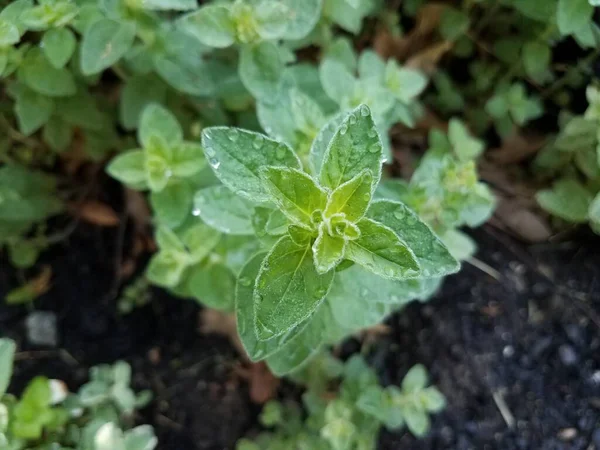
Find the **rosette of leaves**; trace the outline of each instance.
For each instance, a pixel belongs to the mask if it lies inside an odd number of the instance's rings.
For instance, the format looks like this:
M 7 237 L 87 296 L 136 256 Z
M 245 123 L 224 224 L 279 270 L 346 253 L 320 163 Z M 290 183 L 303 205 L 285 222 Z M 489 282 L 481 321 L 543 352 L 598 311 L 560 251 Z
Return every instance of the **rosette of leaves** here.
M 205 5 L 180 19 L 177 25 L 183 30 L 196 38 L 205 45 L 215 48 L 227 48 L 235 45 L 239 50 L 239 75 L 243 83 L 255 98 L 267 101 L 277 95 L 286 63 L 293 59 L 293 55 L 278 43 L 284 40 L 295 40 L 303 38 L 314 28 L 321 14 L 322 0 L 312 0 L 300 2 L 289 0 L 261 0 L 257 1 L 237 0 L 232 3 L 222 3 Z
M 427 225 L 402 203 L 384 200 L 372 201 L 374 191 L 379 182 L 383 157 L 383 147 L 369 107 L 361 105 L 345 117 L 333 131 L 326 126 L 311 148 L 310 163 L 305 169 L 294 151 L 286 145 L 256 133 L 234 128 L 216 127 L 203 130 L 203 147 L 209 164 L 226 189 L 215 199 L 202 190 L 197 193 L 199 215 L 205 223 L 225 233 L 232 232 L 260 237 L 265 252 L 251 258 L 239 274 L 236 297 L 236 311 L 240 336 L 251 359 L 265 359 L 276 373 L 289 373 L 313 354 L 323 345 L 341 338 L 350 331 L 378 322 L 386 314 L 420 295 L 427 280 L 458 271 L 458 263 Z M 339 308 L 346 312 L 337 317 Z
M 371 110 L 376 124 L 382 136 L 387 136 L 390 127 L 399 122 L 407 126 L 412 127 L 420 113 L 420 106 L 416 100 L 427 86 L 427 78 L 417 70 L 402 67 L 393 59 L 385 61 L 373 51 L 367 49 L 358 58 L 348 40 L 340 39 L 330 46 L 319 68 L 321 83 L 328 96 L 337 103 L 342 111 L 354 108 L 361 104 L 367 104 Z M 384 143 L 386 157 L 390 156 L 390 148 L 387 139 Z
M 456 119 L 451 119 L 447 135 L 435 129 L 430 133 L 428 150 L 415 171 L 409 183 L 397 180 L 387 180 L 381 184 L 379 195 L 401 200 L 417 212 L 422 220 L 429 224 L 442 238 L 455 257 L 460 260 L 467 260 L 475 251 L 476 247 L 473 241 L 465 234 L 457 229 L 463 226 L 478 227 L 491 217 L 495 204 L 494 196 L 486 184 L 479 182 L 475 163 L 477 158 L 484 150 L 484 143 L 472 136 L 464 124 Z
M 441 411 L 445 406 L 445 398 L 435 387 L 427 387 L 427 373 L 422 365 L 416 365 L 407 373 L 400 387 L 396 386 L 381 387 L 373 370 L 369 367 L 361 356 L 353 356 L 344 364 L 325 352 L 294 376 L 295 381 L 305 385 L 307 389 L 302 398 L 306 413 L 305 419 L 300 408 L 293 404 L 285 404 L 275 401 L 266 404 L 260 416 L 261 423 L 269 430 L 252 441 L 244 439 L 237 443 L 237 450 L 276 450 L 288 448 L 317 448 L 347 450 L 376 448 L 379 432 L 382 426 L 394 432 L 405 427 L 417 437 L 423 437 L 430 429 L 429 414 Z M 338 388 L 335 393 L 328 390 L 335 384 Z
M 522 83 L 514 83 L 516 84 L 500 86 L 486 104 L 486 110 L 494 120 L 497 132 L 504 137 L 510 134 L 513 130 L 515 126 L 522 126 L 528 123 L 528 122 L 541 116 L 543 112 L 543 108 L 540 101 L 537 97 L 527 95 L 525 87 Z
M 128 364 L 120 362 L 112 366 L 100 366 L 91 369 L 91 381 L 82 387 L 78 394 L 69 394 L 64 383 L 58 380 L 50 380 L 42 376 L 37 377 L 30 381 L 20 398 L 5 393 L 11 378 L 16 343 L 8 339 L 0 339 L 0 447 L 9 450 L 41 449 L 45 448 L 89 450 L 153 450 L 158 443 L 151 426 L 141 426 L 130 429 L 129 423 L 134 410 L 145 406 L 151 397 L 147 391 L 136 395 L 130 388 L 131 370 Z
M 561 130 L 554 140 L 541 151 L 535 162 L 536 168 L 546 175 L 558 175 L 559 179 L 555 181 L 551 187 L 538 192 L 536 197 L 541 207 L 553 215 L 569 223 L 589 223 L 595 232 L 600 233 L 600 148 L 598 131 L 600 124 L 600 94 L 596 86 L 589 86 L 587 92 L 588 107 L 583 115 L 571 116 L 564 114 L 561 118 Z

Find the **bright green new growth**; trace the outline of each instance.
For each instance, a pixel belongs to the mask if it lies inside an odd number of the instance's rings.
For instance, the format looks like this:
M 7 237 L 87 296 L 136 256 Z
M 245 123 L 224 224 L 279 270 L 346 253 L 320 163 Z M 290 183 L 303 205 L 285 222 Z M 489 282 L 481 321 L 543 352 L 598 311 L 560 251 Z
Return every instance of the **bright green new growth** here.
M 78 393 L 70 393 L 62 381 L 38 377 L 30 381 L 20 398 L 5 393 L 11 378 L 15 347 L 15 343 L 8 339 L 0 339 L 0 447 L 4 449 L 17 450 L 52 448 L 86 450 L 153 450 L 158 444 L 152 427 L 145 425 L 131 428 L 131 418 L 135 411 L 146 406 L 152 395 L 146 391 L 136 394 L 131 388 L 131 368 L 127 363 L 118 362 L 112 366 L 98 366 L 91 369 L 89 382 L 81 387 Z
M 256 217 L 282 212 L 287 225 L 268 232 L 265 225 L 254 229 L 263 240 L 264 254 L 251 259 L 239 274 L 236 301 L 239 333 L 252 360 L 265 359 L 277 373 L 289 372 L 301 364 L 322 345 L 338 338 L 353 329 L 358 329 L 372 324 L 370 316 L 348 328 L 342 323 L 338 329 L 327 321 L 342 294 L 335 294 L 345 283 L 343 275 L 351 270 L 365 285 L 345 299 L 350 310 L 352 304 L 363 305 L 357 298 L 379 277 L 396 285 L 398 292 L 393 299 L 380 300 L 389 306 L 383 314 L 410 301 L 402 293 L 403 283 L 412 283 L 409 298 L 415 291 L 415 287 L 431 278 L 438 278 L 458 270 L 458 264 L 428 226 L 400 202 L 382 200 L 373 203 L 373 195 L 379 183 L 383 161 L 383 147 L 370 110 L 366 105 L 360 105 L 344 117 L 330 137 L 329 143 L 312 152 L 323 151 L 323 155 L 312 159 L 321 161 L 317 172 L 304 169 L 292 149 L 262 135 L 233 128 L 209 128 L 203 131 L 202 147 L 215 175 L 233 192 L 245 199 L 229 213 L 231 197 L 222 193 L 219 198 L 200 191 L 196 198 L 210 199 L 211 207 L 199 213 L 205 223 L 225 233 L 241 234 L 247 223 L 269 223 Z M 366 294 L 364 300 L 378 302 L 377 298 L 368 299 Z M 363 272 L 376 276 L 361 277 Z
M 434 387 L 427 387 L 428 377 L 425 368 L 419 364 L 410 369 L 404 378 L 401 387 L 393 386 L 382 388 L 379 384 L 375 373 L 360 356 L 354 356 L 344 363 L 323 352 L 294 376 L 294 381 L 305 384 L 307 389 L 303 396 L 303 402 L 308 415 L 305 419 L 298 407 L 273 401 L 266 404 L 259 419 L 268 430 L 257 437 L 255 441 L 241 440 L 237 446 L 237 450 L 282 450 L 290 448 L 357 449 L 365 450 L 375 448 L 380 428 L 384 426 L 391 431 L 397 431 L 405 427 L 418 438 L 427 433 L 430 427 L 429 414 L 440 412 L 445 406 L 444 396 Z M 329 391 L 332 385 L 337 385 L 336 393 Z

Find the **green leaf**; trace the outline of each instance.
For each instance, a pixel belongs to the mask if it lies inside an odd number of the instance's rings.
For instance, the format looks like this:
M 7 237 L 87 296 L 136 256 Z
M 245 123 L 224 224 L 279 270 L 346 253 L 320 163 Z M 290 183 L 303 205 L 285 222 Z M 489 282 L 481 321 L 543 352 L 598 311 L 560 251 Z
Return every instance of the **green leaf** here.
M 310 316 L 318 307 L 326 296 L 334 277 L 334 270 L 322 275 L 318 274 L 313 264 L 310 245 L 298 246 L 288 237 L 282 237 L 264 260 L 257 280 L 254 294 L 255 308 L 255 322 L 257 335 L 260 340 L 267 340 L 281 335 L 288 332 Z
M 170 148 L 183 141 L 183 131 L 176 118 L 169 110 L 158 104 L 151 104 L 144 109 L 140 122 L 140 126 L 138 135 L 138 139 L 145 148 L 150 145 L 151 136 L 159 136 Z
M 568 178 L 564 178 L 554 183 L 552 189 L 543 190 L 537 193 L 536 198 L 542 208 L 554 215 L 570 222 L 577 223 L 585 223 L 588 219 L 588 210 L 592 202 L 593 198 L 592 194 L 580 183 L 576 180 Z
M 350 113 L 344 120 L 333 137 L 326 152 L 321 169 L 320 176 L 321 185 L 333 190 L 342 184 L 350 180 L 367 168 L 373 176 L 373 190 L 378 183 L 381 175 L 382 153 L 383 149 L 377 128 L 374 122 L 369 109 L 366 105 L 361 105 Z
M 318 274 L 324 274 L 332 270 L 340 263 L 344 256 L 346 245 L 346 241 L 344 238 L 336 236 L 331 236 L 328 231 L 326 222 L 322 222 L 319 227 L 319 234 L 312 247 L 313 253 L 314 265 Z
M 15 0 L 7 4 L 0 12 L 0 18 L 4 20 L 17 26 L 20 35 L 26 31 L 26 27 L 21 23 L 20 18 L 23 12 L 33 7 L 33 0 Z
M 457 230 L 452 229 L 445 232 L 441 237 L 448 250 L 457 261 L 466 261 L 474 255 L 477 249 L 475 242 L 467 235 Z
M 267 41 L 254 45 L 247 45 L 243 46 L 240 53 L 239 68 L 239 74 L 241 79 L 245 86 L 255 98 L 268 102 L 278 93 L 284 66 L 280 51 L 275 43 Z
M 142 75 L 137 75 L 127 79 L 121 94 L 119 106 L 119 113 L 120 121 L 124 128 L 128 130 L 136 129 L 139 125 L 143 111 L 151 104 L 164 104 L 167 93 L 167 88 L 165 83 L 152 74 L 146 74 Z
M 460 266 L 443 243 L 435 234 L 428 225 L 421 220 L 416 213 L 400 202 L 385 200 L 377 200 L 371 204 L 367 216 L 390 228 L 411 248 L 418 260 L 422 270 L 422 277 L 438 277 L 447 275 L 457 272 Z
M 27 86 L 19 85 L 16 97 L 15 108 L 15 113 L 20 131 L 27 136 L 32 134 L 49 121 L 54 111 L 54 103 L 52 99 L 27 88 Z
M 225 5 L 221 4 L 213 4 L 203 6 L 199 9 L 181 18 L 178 22 L 181 29 L 196 37 L 199 41 L 208 46 L 218 48 L 225 48 L 234 44 L 236 39 L 236 31 L 235 24 L 231 17 L 229 8 Z
M 45 124 L 43 131 L 43 139 L 54 151 L 59 152 L 65 151 L 71 142 L 73 131 L 71 125 L 58 117 L 54 116 Z
M 456 118 L 452 118 L 449 123 L 448 136 L 449 140 L 456 155 L 461 161 L 467 161 L 475 159 L 481 155 L 485 148 L 483 142 L 473 137 L 463 122 Z
M 171 182 L 163 189 L 156 192 L 152 192 L 150 199 L 152 207 L 158 222 L 173 228 L 181 224 L 188 216 L 192 208 L 193 195 L 192 190 L 189 184 L 184 182 Z
M 391 59 L 387 62 L 385 73 L 385 86 L 397 97 L 400 102 L 407 104 L 414 100 L 417 96 L 423 92 L 427 85 L 427 78 L 419 72 L 413 69 L 401 68 L 396 61 Z
M 170 162 L 169 166 L 172 171 L 174 176 L 185 178 L 195 175 L 204 169 L 207 165 L 203 149 L 200 144 L 187 141 L 185 141 L 174 145 L 171 149 Z
M 323 0 L 304 0 L 302 3 L 295 0 L 281 0 L 281 3 L 287 7 L 289 11 L 289 15 L 292 19 L 286 21 L 285 31 L 281 37 L 290 40 L 296 40 L 301 39 L 308 35 L 315 27 L 321 15 Z
M 281 167 L 265 167 L 260 171 L 264 186 L 271 197 L 271 199 L 284 214 L 292 221 L 301 225 L 310 227 L 312 224 L 312 216 L 314 211 L 323 210 L 327 201 L 327 194 L 317 184 L 314 179 L 304 172 L 296 169 Z
M 193 263 L 199 262 L 206 258 L 217 245 L 221 238 L 221 233 L 208 225 L 202 223 L 198 223 L 189 228 L 183 233 L 182 242 L 190 253 L 190 261 Z
M 100 427 L 94 436 L 94 450 L 128 450 L 125 444 L 123 433 L 114 423 L 108 422 Z
M 141 5 L 144 9 L 153 10 L 164 11 L 173 10 L 180 11 L 191 10 L 197 8 L 197 0 L 142 0 Z
M 402 280 L 409 278 L 417 278 L 420 274 L 420 266 L 415 256 L 408 246 L 389 228 L 371 219 L 364 218 L 357 224 L 362 234 L 357 240 L 348 242 L 346 249 L 345 257 L 384 278 Z
M 441 21 L 439 29 L 442 36 L 445 40 L 453 41 L 464 35 L 468 31 L 470 24 L 469 16 L 464 12 L 452 7 L 446 7 L 441 16 Z
M 323 61 L 319 67 L 319 75 L 323 88 L 329 97 L 338 103 L 342 103 L 347 98 L 351 96 L 355 92 L 356 79 L 343 63 L 334 59 L 328 58 Z
M 148 184 L 152 191 L 158 192 L 164 189 L 172 176 L 172 171 L 169 166 L 170 164 L 170 150 L 167 146 L 166 141 L 156 134 L 151 134 L 147 140 L 146 138 L 145 151 L 146 156 L 144 161 Z
M 249 357 L 253 361 L 258 361 L 266 358 L 281 349 L 285 343 L 295 336 L 306 326 L 308 321 L 301 323 L 290 332 L 264 342 L 257 339 L 254 320 L 255 318 L 253 294 L 254 293 L 255 279 L 257 278 L 263 262 L 267 253 L 260 253 L 251 258 L 244 266 L 240 272 L 237 283 L 236 290 L 236 306 L 237 330 L 245 350 Z
M 326 120 L 323 112 L 318 104 L 310 97 L 299 90 L 294 88 L 290 92 L 290 107 L 295 126 L 300 131 L 311 138 L 319 131 Z
M 182 279 L 183 273 L 187 266 L 187 260 L 180 254 L 170 250 L 166 250 L 160 252 L 152 257 L 148 266 L 147 273 L 148 279 L 153 283 L 165 287 L 175 287 Z
M 552 76 L 549 71 L 552 56 L 551 51 L 551 47 L 545 43 L 537 41 L 531 41 L 524 44 L 522 51 L 523 65 L 528 76 L 537 82 L 544 83 L 553 77 Z
M 123 183 L 135 188 L 140 188 L 146 185 L 145 156 L 144 152 L 141 150 L 135 149 L 137 150 L 129 150 L 118 155 L 111 161 L 106 170 L 112 177 Z
M 288 25 L 288 18 L 293 17 L 293 13 L 284 3 L 268 1 L 258 2 L 254 7 L 253 15 L 256 25 L 256 30 L 259 36 L 265 40 L 275 40 L 281 38 L 285 31 Z
M 202 137 L 202 144 L 207 159 L 215 174 L 223 184 L 240 196 L 258 202 L 265 202 L 271 199 L 260 177 L 260 168 L 267 166 L 284 166 L 290 168 L 301 168 L 300 161 L 291 149 L 284 144 L 272 140 L 260 134 L 239 129 L 223 127 L 213 127 L 204 130 Z
M 402 390 L 406 392 L 414 392 L 419 391 L 425 388 L 428 382 L 428 377 L 427 372 L 424 366 L 419 363 L 411 368 L 405 376 L 402 382 Z
M 558 0 L 557 18 L 557 22 L 559 30 L 563 35 L 569 35 L 588 25 L 592 19 L 594 8 L 589 2 L 588 0 Z
M 6 338 L 2 338 L 0 341 L 0 398 L 2 398 L 6 392 L 11 380 L 13 369 L 13 363 L 16 346 L 15 342 Z
M 63 68 L 59 69 L 52 66 L 41 50 L 37 48 L 33 48 L 28 51 L 22 64 L 19 70 L 23 81 L 33 90 L 41 94 L 52 97 L 57 97 L 70 96 L 76 94 L 76 88 L 75 81 L 71 72 Z
M 131 47 L 135 38 L 136 28 L 134 24 L 127 22 L 119 22 L 109 19 L 102 19 L 92 24 L 85 32 L 81 46 L 81 56 L 80 61 L 83 74 L 88 75 L 98 73 L 111 66 L 121 59 Z
M 421 400 L 426 410 L 433 413 L 439 412 L 446 407 L 446 400 L 444 396 L 436 387 L 430 387 L 423 390 L 421 394 Z
M 224 186 L 213 186 L 201 190 L 196 193 L 194 200 L 194 208 L 193 212 L 194 216 L 198 216 L 207 224 L 223 233 L 237 235 L 253 235 L 252 215 L 254 209 L 251 203 L 234 193 Z
M 75 50 L 77 42 L 74 33 L 67 28 L 55 28 L 46 32 L 43 37 L 40 45 L 49 62 L 56 68 L 59 69 L 65 66 L 71 58 Z
M 188 289 L 191 294 L 205 305 L 211 308 L 226 311 L 230 311 L 233 309 L 235 297 L 235 276 L 227 267 L 219 263 L 209 263 L 208 266 L 202 265 L 197 265 L 191 272 L 188 279 Z
M 158 444 L 158 440 L 154 433 L 154 429 L 149 425 L 143 425 L 134 428 L 126 432 L 125 437 L 125 446 L 126 450 L 154 450 Z
M 413 407 L 404 408 L 403 414 L 407 427 L 411 433 L 417 437 L 421 437 L 425 436 L 428 432 L 430 428 L 430 421 L 429 417 L 426 412 L 420 410 Z
M 321 172 L 322 163 L 326 153 L 326 151 L 332 139 L 345 117 L 345 114 L 337 114 L 326 123 L 321 129 L 314 140 L 312 144 L 309 156 L 309 163 L 313 174 L 317 174 Z
M 0 17 L 0 47 L 7 47 L 17 43 L 20 41 L 20 32 L 17 26 L 9 21 L 5 19 Z
M 325 216 L 329 217 L 339 213 L 344 214 L 346 220 L 352 222 L 356 222 L 363 217 L 368 208 L 371 199 L 372 193 L 373 178 L 371 173 L 367 168 L 350 180 L 336 188 L 331 194 L 328 200 L 325 210 Z

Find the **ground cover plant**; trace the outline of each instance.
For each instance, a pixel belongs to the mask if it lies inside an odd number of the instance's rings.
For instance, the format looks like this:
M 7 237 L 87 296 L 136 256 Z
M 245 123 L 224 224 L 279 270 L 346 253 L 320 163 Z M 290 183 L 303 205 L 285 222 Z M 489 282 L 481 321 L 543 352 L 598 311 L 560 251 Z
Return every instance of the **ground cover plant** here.
M 53 275 L 43 256 L 76 234 L 83 223 L 117 231 L 116 273 L 99 308 L 111 310 L 111 317 L 131 316 L 153 305 L 154 286 L 167 292 L 171 302 L 193 302 L 220 313 L 211 325 L 236 344 L 244 363 L 303 386 L 302 403 L 270 394 L 260 420 L 265 432 L 239 441 L 238 449 L 285 448 L 375 449 L 381 428 L 424 438 L 430 428 L 430 414 L 441 412 L 447 403 L 442 392 L 428 382 L 427 367 L 414 360 L 393 383 L 379 381 L 367 354 L 373 348 L 369 338 L 387 320 L 433 298 L 447 278 L 468 264 L 499 280 L 499 272 L 481 259 L 471 230 L 491 221 L 496 228 L 530 242 L 546 241 L 554 230 L 569 234 L 578 223 L 600 232 L 599 88 L 594 75 L 600 37 L 594 0 L 466 0 L 462 1 L 292 0 L 19 0 L 0 3 L 0 73 L 3 90 L 0 183 L 0 244 L 15 272 L 4 302 L 34 317 L 36 302 L 52 291 Z M 151 449 L 157 445 L 149 428 L 137 427 L 122 417 L 145 404 L 129 389 L 130 369 L 125 362 L 97 368 L 79 392 L 54 403 L 49 379 L 34 378 L 19 399 L 5 395 L 8 418 L 0 427 L 9 448 Z M 29 434 L 20 431 L 19 416 L 27 415 L 28 401 L 45 410 Z M 342 354 L 342 343 L 362 335 L 364 356 Z M 3 341 L 4 379 L 8 380 L 15 344 Z M 29 341 L 37 333 L 28 326 Z

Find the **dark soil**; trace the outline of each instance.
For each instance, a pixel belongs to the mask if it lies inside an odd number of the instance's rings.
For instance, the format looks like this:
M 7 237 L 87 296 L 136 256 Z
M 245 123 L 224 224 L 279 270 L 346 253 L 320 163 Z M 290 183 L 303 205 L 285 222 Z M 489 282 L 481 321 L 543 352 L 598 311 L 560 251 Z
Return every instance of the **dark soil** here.
M 480 247 L 479 258 L 498 271 L 498 279 L 468 264 L 459 275 L 448 278 L 441 292 L 428 304 L 412 304 L 404 313 L 387 321 L 393 331 L 373 346 L 369 358 L 385 384 L 398 383 L 413 364 L 422 362 L 430 371 L 433 381 L 448 398 L 448 409 L 434 417 L 431 435 L 418 441 L 407 433 L 381 433 L 380 449 L 532 449 L 600 449 L 600 238 L 589 234 L 573 237 L 568 242 L 527 248 L 489 227 L 474 233 Z M 236 440 L 257 426 L 258 407 L 250 403 L 246 385 L 237 376 L 238 357 L 225 338 L 198 334 L 199 305 L 171 297 L 159 290 L 153 290 L 151 303 L 122 318 L 116 314 L 115 264 L 117 248 L 127 249 L 129 229 L 123 235 L 117 228 L 103 229 L 81 223 L 67 240 L 44 254 L 40 263 L 53 267 L 52 289 L 35 302 L 35 309 L 55 312 L 59 320 L 60 344 L 58 349 L 33 347 L 24 340 L 24 320 L 29 308 L 0 306 L 1 333 L 16 339 L 21 346 L 11 391 L 19 392 L 30 377 L 41 374 L 66 380 L 73 389 L 86 380 L 88 367 L 122 358 L 133 364 L 136 389 L 152 388 L 157 396 L 139 419 L 155 426 L 160 439 L 160 450 L 232 449 Z M 4 262 L 0 271 L 0 296 L 17 284 L 15 272 Z M 352 340 L 342 347 L 346 353 L 359 346 Z

